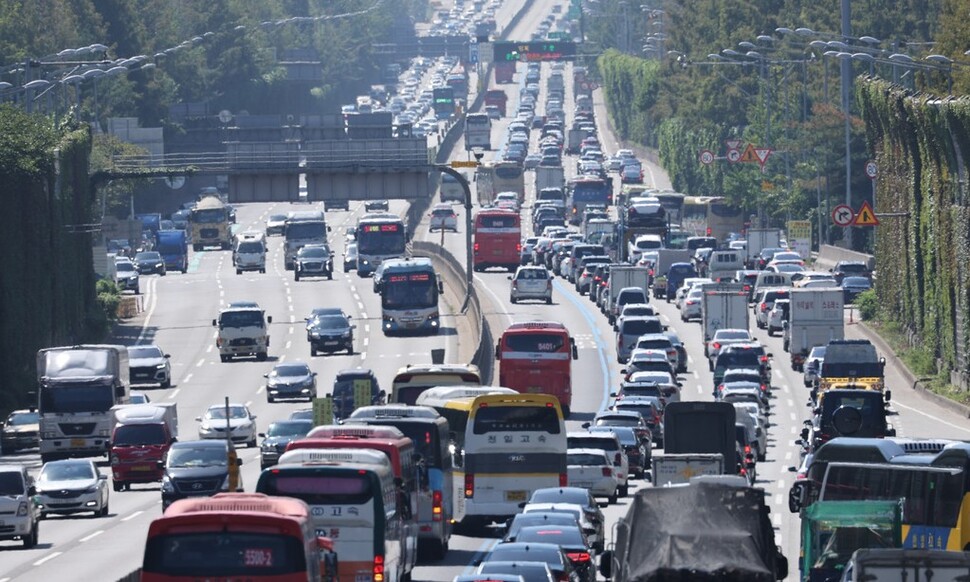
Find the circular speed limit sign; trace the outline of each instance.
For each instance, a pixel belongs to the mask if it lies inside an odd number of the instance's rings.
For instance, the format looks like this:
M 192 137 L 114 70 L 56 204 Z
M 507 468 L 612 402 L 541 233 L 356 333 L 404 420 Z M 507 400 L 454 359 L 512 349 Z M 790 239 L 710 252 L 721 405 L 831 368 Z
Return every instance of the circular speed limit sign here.
M 878 168 L 876 162 L 872 160 L 868 160 L 865 166 L 865 171 L 867 176 L 871 179 L 875 179 L 878 174 Z
M 701 150 L 699 157 L 700 162 L 705 165 L 709 165 L 713 163 L 714 159 L 714 154 L 709 150 Z

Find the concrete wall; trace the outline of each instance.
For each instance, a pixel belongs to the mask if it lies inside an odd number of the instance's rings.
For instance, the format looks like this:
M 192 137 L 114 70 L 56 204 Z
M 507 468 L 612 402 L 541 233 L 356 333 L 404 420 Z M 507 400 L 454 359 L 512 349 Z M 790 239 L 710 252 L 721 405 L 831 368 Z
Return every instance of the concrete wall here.
M 853 251 L 830 245 L 822 245 L 815 260 L 815 268 L 818 270 L 827 270 L 833 268 L 838 261 L 858 261 L 865 262 L 871 271 L 875 271 L 875 256 L 859 252 Z

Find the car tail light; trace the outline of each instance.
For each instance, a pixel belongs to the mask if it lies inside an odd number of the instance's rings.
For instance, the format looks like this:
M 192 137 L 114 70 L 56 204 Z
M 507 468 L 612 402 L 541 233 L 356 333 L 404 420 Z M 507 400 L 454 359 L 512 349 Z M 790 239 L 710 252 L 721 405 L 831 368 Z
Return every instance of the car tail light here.
M 607 477 L 609 477 L 613 475 L 613 471 L 611 467 L 605 467 L 605 466 L 601 468 L 602 474 L 602 476 Z
M 564 487 L 568 486 L 568 474 L 566 473 L 560 473 L 559 476 L 559 485 L 560 487 Z
M 744 450 L 746 456 L 750 455 L 751 453 L 751 446 L 749 445 L 745 445 Z
M 720 349 L 721 345 L 719 342 L 713 342 L 711 346 L 712 349 L 716 351 Z
M 480 243 L 476 242 L 475 244 L 474 242 L 473 249 L 475 253 L 476 251 L 476 253 L 480 251 Z
M 474 498 L 474 474 L 466 474 L 464 480 L 464 492 L 465 498 Z
M 443 502 L 442 492 L 439 490 L 433 490 L 432 500 L 433 504 L 432 509 L 432 515 L 433 521 L 441 521 L 443 516 L 443 511 L 442 500 Z
M 552 288 L 552 284 L 551 280 L 547 280 L 547 290 L 551 290 Z
M 621 333 L 618 340 L 618 347 L 622 349 L 624 344 L 623 336 Z
M 650 277 L 653 277 L 654 275 L 654 271 L 653 269 L 649 269 L 648 273 Z
M 723 383 L 718 385 L 717 390 L 719 392 L 723 391 L 724 387 L 724 385 Z
M 765 384 L 761 384 L 761 387 L 762 391 L 767 391 L 767 385 Z
M 740 476 L 745 477 L 747 476 L 747 470 L 745 467 L 741 467 L 739 474 Z
M 587 562 L 591 561 L 591 557 L 589 553 L 585 552 L 571 552 L 567 554 L 567 558 L 572 562 Z
M 712 231 L 711 227 L 707 227 L 706 231 L 706 235 L 711 237 Z
M 763 302 L 762 302 L 759 307 L 761 312 L 767 312 L 768 310 L 767 303 Z
M 522 250 L 522 246 L 520 243 L 516 245 L 516 248 L 517 252 L 521 252 Z
M 384 555 L 375 555 L 373 562 L 373 582 L 384 582 L 385 578 L 384 573 Z
M 768 358 L 767 355 L 762 355 L 764 356 L 760 356 L 760 362 L 764 363 L 768 362 Z

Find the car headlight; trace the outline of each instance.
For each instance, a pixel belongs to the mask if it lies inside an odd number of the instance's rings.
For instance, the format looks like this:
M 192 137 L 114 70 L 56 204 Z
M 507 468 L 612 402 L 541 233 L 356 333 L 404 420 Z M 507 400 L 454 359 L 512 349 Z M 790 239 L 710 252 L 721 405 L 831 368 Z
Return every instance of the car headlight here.
M 213 430 L 210 426 L 206 424 L 202 424 L 199 428 L 199 432 L 202 433 L 209 433 Z
M 260 449 L 263 451 L 274 452 L 276 449 L 275 445 L 265 440 L 260 444 Z
M 121 464 L 120 456 L 116 455 L 112 455 L 110 459 L 110 464 L 113 465 L 117 465 Z
M 164 493 L 174 493 L 174 487 L 168 475 L 164 475 L 162 480 L 161 487 L 161 491 Z
M 17 516 L 22 517 L 28 515 L 28 503 L 25 501 L 21 501 L 18 507 Z
M 342 337 L 347 338 L 351 336 L 351 332 L 352 331 L 348 330 L 342 333 Z
M 98 436 L 103 437 L 109 437 L 111 432 L 111 429 L 106 428 L 104 429 L 100 429 L 98 433 Z
M 96 483 L 88 487 L 85 491 L 85 493 L 95 493 L 97 492 L 99 487 L 97 483 Z
M 311 338 L 315 339 L 319 339 L 321 338 L 321 334 L 317 331 L 311 331 L 310 334 Z
M 156 365 L 156 369 L 159 370 L 165 369 L 166 368 L 166 364 L 163 363 L 161 364 Z

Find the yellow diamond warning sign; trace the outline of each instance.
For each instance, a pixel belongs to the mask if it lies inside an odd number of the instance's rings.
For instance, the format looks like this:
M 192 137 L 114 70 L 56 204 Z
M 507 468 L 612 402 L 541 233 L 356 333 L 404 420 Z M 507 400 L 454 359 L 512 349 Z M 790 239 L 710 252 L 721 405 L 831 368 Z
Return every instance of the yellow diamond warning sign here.
M 876 226 L 880 224 L 871 206 L 866 200 L 860 208 L 852 224 L 854 226 Z

